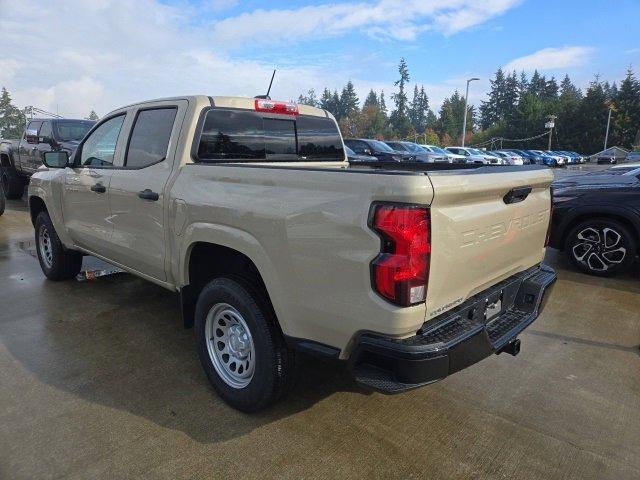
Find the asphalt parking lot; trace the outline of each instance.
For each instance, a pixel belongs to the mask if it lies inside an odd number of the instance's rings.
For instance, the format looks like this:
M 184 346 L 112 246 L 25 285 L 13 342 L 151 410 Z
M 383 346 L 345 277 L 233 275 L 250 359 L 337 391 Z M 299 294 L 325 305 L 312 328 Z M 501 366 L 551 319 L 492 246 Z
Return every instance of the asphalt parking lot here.
M 516 357 L 497 355 L 431 386 L 392 397 L 356 389 L 342 369 L 308 360 L 304 362 L 300 380 L 289 399 L 258 415 L 244 415 L 226 406 L 212 391 L 196 357 L 192 331 L 181 328 L 175 295 L 123 272 L 88 280 L 57 283 L 45 281 L 33 252 L 33 231 L 24 202 L 10 201 L 0 223 L 0 479 L 69 478 L 379 478 L 640 479 L 640 266 L 622 278 L 600 279 L 575 272 L 563 256 L 550 249 L 546 260 L 558 270 L 559 280 L 544 314 L 522 335 L 522 352 Z M 109 267 L 89 257 L 84 268 L 91 272 Z M 557 171 L 558 176 L 593 169 L 588 167 Z

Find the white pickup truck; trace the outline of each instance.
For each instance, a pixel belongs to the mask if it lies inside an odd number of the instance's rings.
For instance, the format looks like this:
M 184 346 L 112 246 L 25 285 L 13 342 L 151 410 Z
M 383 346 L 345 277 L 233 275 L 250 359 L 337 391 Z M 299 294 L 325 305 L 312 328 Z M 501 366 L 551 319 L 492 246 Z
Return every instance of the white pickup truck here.
M 518 353 L 518 334 L 538 316 L 556 274 L 542 263 L 549 222 L 551 173 L 545 167 L 526 167 L 375 162 L 348 163 L 339 131 L 331 113 L 313 107 L 257 98 L 191 96 L 150 101 L 124 107 L 107 115 L 83 138 L 71 160 L 65 151 L 45 153 L 44 166 L 32 177 L 28 194 L 40 265 L 50 280 L 72 279 L 80 271 L 83 254 L 93 255 L 179 294 L 185 326 L 195 326 L 199 358 L 215 390 L 231 405 L 246 412 L 262 409 L 282 396 L 293 381 L 299 350 L 339 360 L 346 364 L 359 384 L 386 392 L 398 392 L 439 380 L 496 352 Z

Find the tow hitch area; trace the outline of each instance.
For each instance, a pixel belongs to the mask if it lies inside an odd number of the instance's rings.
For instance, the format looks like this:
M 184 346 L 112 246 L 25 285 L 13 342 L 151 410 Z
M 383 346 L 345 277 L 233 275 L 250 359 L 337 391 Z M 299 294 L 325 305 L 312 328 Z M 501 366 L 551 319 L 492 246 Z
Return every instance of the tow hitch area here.
M 508 343 L 501 349 L 497 352 L 497 354 L 506 353 L 511 354 L 509 355 L 515 356 L 520 352 L 521 344 L 520 339 L 514 339 L 514 340 Z

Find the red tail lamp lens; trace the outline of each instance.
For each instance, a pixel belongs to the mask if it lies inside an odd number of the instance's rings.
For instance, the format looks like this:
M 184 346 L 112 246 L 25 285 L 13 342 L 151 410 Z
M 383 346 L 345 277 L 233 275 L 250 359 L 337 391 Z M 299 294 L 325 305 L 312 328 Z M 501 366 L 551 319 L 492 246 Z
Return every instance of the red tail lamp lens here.
M 430 213 L 428 208 L 417 206 L 391 205 L 376 205 L 374 213 L 373 228 L 383 239 L 381 252 L 372 263 L 374 288 L 379 294 L 395 304 L 402 306 L 409 306 L 425 301 L 430 261 L 431 244 L 430 227 Z

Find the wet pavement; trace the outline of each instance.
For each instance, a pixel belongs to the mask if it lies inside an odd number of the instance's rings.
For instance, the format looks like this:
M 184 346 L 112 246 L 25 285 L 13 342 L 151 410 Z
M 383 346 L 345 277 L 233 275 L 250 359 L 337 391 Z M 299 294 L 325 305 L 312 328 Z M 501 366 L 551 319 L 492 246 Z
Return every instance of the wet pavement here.
M 557 269 L 560 278 L 544 313 L 523 335 L 520 356 L 496 355 L 437 384 L 395 396 L 364 392 L 353 385 L 342 368 L 305 359 L 300 380 L 289 398 L 258 416 L 241 414 L 224 405 L 209 386 L 195 354 L 193 332 L 182 328 L 174 294 L 127 274 L 89 275 L 90 281 L 46 282 L 33 255 L 33 231 L 23 202 L 10 202 L 0 223 L 0 479 L 73 478 L 379 478 L 640 479 L 640 267 L 622 278 L 600 279 L 577 273 L 558 252 L 550 251 L 547 261 Z M 88 272 L 99 272 L 113 268 L 91 257 L 83 264 Z

